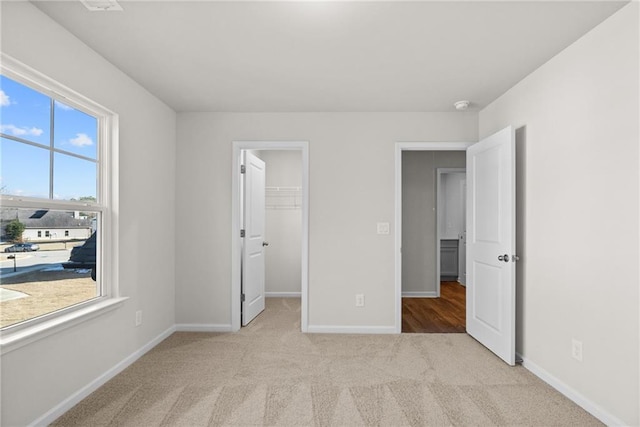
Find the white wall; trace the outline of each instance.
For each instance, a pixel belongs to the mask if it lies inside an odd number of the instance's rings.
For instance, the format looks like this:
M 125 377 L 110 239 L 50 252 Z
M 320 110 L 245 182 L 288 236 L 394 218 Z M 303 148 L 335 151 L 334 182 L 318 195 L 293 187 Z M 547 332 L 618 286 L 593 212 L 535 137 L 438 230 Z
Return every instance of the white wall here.
M 520 254 L 518 296 L 518 350 L 532 368 L 549 375 L 592 404 L 591 410 L 601 410 L 613 424 L 616 418 L 626 425 L 639 425 L 639 261 L 638 238 L 639 198 L 638 3 L 634 1 L 522 81 L 480 113 L 480 135 L 484 137 L 510 124 L 518 127 L 519 162 L 525 169 L 519 188 Z M 583 341 L 583 363 L 571 358 L 571 338 Z
M 59 333 L 2 355 L 1 425 L 10 426 L 25 425 L 35 420 L 159 335 L 174 325 L 175 272 L 174 267 L 175 218 L 174 214 L 175 184 L 175 113 L 65 30 L 27 2 L 0 2 L 2 51 L 115 112 L 120 115 L 120 170 L 115 172 L 120 174 L 120 272 L 119 277 L 121 294 L 130 298 L 122 307 Z M 143 309 L 143 326 L 134 327 L 134 312 Z
M 187 221 L 192 212 L 207 212 L 210 226 L 204 236 L 194 240 L 187 235 L 177 234 L 176 268 L 182 275 L 176 286 L 176 314 L 178 323 L 218 325 L 230 325 L 231 255 L 231 184 L 232 140 L 310 141 L 310 209 L 309 326 L 340 326 L 393 328 L 394 324 L 394 236 L 376 234 L 376 222 L 394 222 L 394 149 L 396 141 L 468 141 L 477 139 L 477 114 L 469 112 L 428 114 L 407 113 L 178 113 L 177 192 L 177 222 Z M 356 308 L 354 302 L 356 292 L 366 294 L 366 308 Z
M 266 164 L 267 207 L 266 212 L 266 238 L 269 244 L 265 251 L 266 272 L 265 277 L 265 290 L 270 295 L 301 293 L 301 237 L 302 221 L 301 198 L 295 194 L 302 194 L 289 190 L 284 190 L 278 193 L 268 190 L 274 187 L 295 187 L 300 188 L 302 184 L 302 156 L 299 150 L 269 150 L 260 152 L 260 157 Z
M 402 293 L 410 293 L 414 296 L 437 296 L 436 261 L 436 174 L 437 168 L 465 168 L 465 151 L 404 151 L 402 155 L 402 287 Z M 467 140 L 472 142 L 476 138 Z

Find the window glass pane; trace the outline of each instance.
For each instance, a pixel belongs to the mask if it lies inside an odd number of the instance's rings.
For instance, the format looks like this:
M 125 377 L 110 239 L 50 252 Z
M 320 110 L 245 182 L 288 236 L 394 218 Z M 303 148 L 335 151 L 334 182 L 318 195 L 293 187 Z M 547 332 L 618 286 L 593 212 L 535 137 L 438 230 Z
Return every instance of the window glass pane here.
M 50 152 L 48 149 L 41 148 L 18 142 L 4 138 L 0 138 L 0 187 L 2 194 L 44 198 L 49 198 L 49 174 Z
M 54 130 L 54 147 L 63 150 L 94 159 L 96 159 L 97 136 L 98 122 L 96 118 L 78 110 L 68 106 L 60 101 L 55 101 Z
M 40 209 L 0 208 L 0 217 L 3 242 L 10 242 L 0 244 L 1 267 L 0 272 L 0 327 L 4 328 L 31 319 L 101 296 L 99 283 L 92 278 L 92 273 L 96 268 L 96 236 L 98 220 L 98 212 L 80 212 Z M 22 225 L 16 227 L 16 222 Z
M 90 200 L 95 201 L 97 196 L 97 163 L 58 153 L 54 153 L 54 199 L 67 200 Z
M 50 120 L 51 98 L 4 76 L 0 76 L 0 132 L 12 136 L 49 146 L 50 142 Z

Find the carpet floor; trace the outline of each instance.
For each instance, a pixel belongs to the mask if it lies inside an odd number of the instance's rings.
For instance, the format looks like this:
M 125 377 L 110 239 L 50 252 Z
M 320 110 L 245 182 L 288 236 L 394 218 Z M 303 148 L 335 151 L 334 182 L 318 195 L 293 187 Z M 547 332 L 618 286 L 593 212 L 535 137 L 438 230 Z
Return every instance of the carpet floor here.
M 339 335 L 333 334 L 301 334 L 300 329 L 300 301 L 295 299 L 268 298 L 266 311 L 238 333 L 175 333 L 54 422 L 55 426 L 208 426 L 220 425 L 253 426 L 261 425 L 320 426 L 445 426 L 456 425 L 581 426 L 602 425 L 597 420 L 522 367 L 509 367 L 466 334 Z

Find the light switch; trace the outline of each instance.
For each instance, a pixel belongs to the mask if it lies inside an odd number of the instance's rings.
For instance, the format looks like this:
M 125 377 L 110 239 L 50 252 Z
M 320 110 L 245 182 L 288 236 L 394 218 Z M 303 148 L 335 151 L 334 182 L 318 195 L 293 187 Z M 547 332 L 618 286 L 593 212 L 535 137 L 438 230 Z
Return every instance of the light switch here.
M 385 223 L 377 223 L 377 234 L 388 235 L 390 231 L 390 227 L 388 222 L 383 222 Z

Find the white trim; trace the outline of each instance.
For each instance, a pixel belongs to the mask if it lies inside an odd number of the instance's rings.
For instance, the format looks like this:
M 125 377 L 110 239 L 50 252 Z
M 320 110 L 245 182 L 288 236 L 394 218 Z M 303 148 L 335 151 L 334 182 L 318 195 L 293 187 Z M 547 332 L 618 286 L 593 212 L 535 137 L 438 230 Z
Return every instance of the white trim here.
M 394 247 L 395 261 L 395 333 L 401 333 L 402 327 L 402 256 L 401 252 L 402 238 L 402 151 L 464 151 L 474 143 L 470 142 L 397 142 L 395 146 L 395 225 L 394 229 L 395 237 Z
M 232 332 L 232 324 L 176 324 L 175 329 L 178 332 Z
M 240 264 L 241 257 L 240 222 L 241 203 L 240 198 L 240 166 L 242 150 L 300 150 L 302 154 L 302 203 L 301 210 L 302 214 L 301 237 L 301 332 L 307 332 L 308 324 L 308 277 L 309 255 L 309 143 L 305 141 L 232 141 L 232 195 L 231 206 L 232 210 L 231 245 L 231 255 L 232 261 L 230 302 L 231 306 L 231 331 L 238 331 L 241 325 L 240 312 L 241 303 Z
M 310 333 L 320 333 L 343 334 L 395 334 L 396 332 L 395 327 L 385 326 L 345 326 L 309 325 L 307 332 Z
M 3 194 L 0 197 L 3 203 L 3 207 L 6 203 L 10 203 L 12 207 L 23 208 L 27 209 L 31 208 L 35 209 L 42 208 L 43 203 L 47 203 L 47 208 L 58 210 L 79 210 L 86 209 L 91 211 L 102 212 L 105 210 L 104 206 L 86 202 L 77 202 L 62 200 L 37 198 L 18 196 Z
M 629 425 L 607 411 L 602 407 L 589 399 L 544 369 L 530 360 L 517 353 L 516 356 L 522 360 L 522 366 L 579 406 L 605 424 L 609 426 L 620 426 Z
M 265 297 L 268 298 L 301 298 L 301 292 L 265 292 Z
M 400 141 L 396 143 L 396 149 L 403 151 L 466 151 L 467 148 L 476 142 L 404 142 Z
M 89 114 L 90 115 L 98 114 L 102 116 L 110 116 L 115 115 L 115 113 L 95 102 L 83 95 L 65 86 L 42 73 L 24 64 L 12 57 L 4 53 L 0 52 L 0 72 L 4 75 L 10 78 L 28 86 L 54 99 L 63 99 L 65 104 Z
M 101 131 L 104 142 L 101 147 L 102 155 L 100 178 L 102 182 L 101 189 L 104 193 L 101 197 L 102 203 L 108 209 L 101 215 L 102 227 L 102 236 L 103 240 L 101 246 L 101 262 L 98 266 L 97 274 L 101 277 L 101 284 L 106 295 L 112 297 L 121 297 L 119 286 L 119 215 L 119 178 L 120 174 L 119 163 L 119 117 L 116 113 L 103 118 L 104 127 Z
M 62 315 L 54 317 L 49 320 L 31 325 L 15 331 L 5 330 L 0 336 L 0 354 L 3 355 L 10 352 L 79 324 L 83 323 L 93 318 L 121 307 L 128 298 L 103 298 L 100 302 L 92 303 L 80 309 L 74 310 Z
M 175 332 L 175 325 L 166 330 L 111 368 L 58 404 L 30 424 L 28 426 L 45 426 L 50 424 L 103 385 L 108 381 L 113 378 L 165 339 Z
M 402 292 L 402 297 L 405 298 L 437 298 L 439 295 L 434 291 L 425 291 L 421 292 L 405 291 L 407 292 Z

